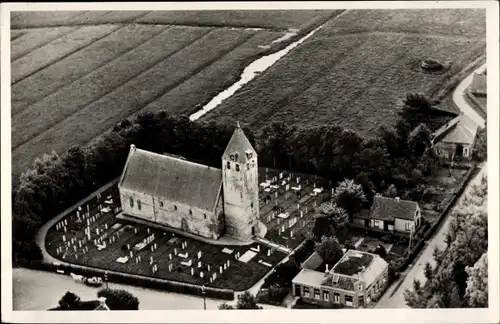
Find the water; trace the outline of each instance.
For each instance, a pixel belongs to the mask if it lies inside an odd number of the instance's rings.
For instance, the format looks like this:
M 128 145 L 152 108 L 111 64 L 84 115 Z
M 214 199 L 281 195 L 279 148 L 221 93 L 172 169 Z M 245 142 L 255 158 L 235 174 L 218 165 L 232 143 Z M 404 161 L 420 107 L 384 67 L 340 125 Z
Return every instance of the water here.
M 312 36 L 318 30 L 324 26 L 321 25 L 300 39 L 281 50 L 272 54 L 264 56 L 250 63 L 244 70 L 239 80 L 235 83 L 215 96 L 215 97 L 200 110 L 190 116 L 190 120 L 196 120 L 215 108 L 224 100 L 231 96 L 244 85 L 256 77 L 259 73 L 263 72 L 296 47 Z M 296 33 L 290 32 L 273 42 L 280 42 L 290 38 Z

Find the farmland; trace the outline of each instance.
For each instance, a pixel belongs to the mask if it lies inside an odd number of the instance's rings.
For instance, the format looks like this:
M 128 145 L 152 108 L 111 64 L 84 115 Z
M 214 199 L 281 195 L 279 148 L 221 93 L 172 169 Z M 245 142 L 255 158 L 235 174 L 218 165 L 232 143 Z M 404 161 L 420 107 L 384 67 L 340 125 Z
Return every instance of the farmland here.
M 353 10 L 327 22 L 318 32 L 296 49 L 248 84 L 203 118 L 207 120 L 240 120 L 258 129 L 274 121 L 283 121 L 292 124 L 315 124 L 334 123 L 357 131 L 362 135 L 372 135 L 380 125 L 393 125 L 397 117 L 399 100 L 408 92 L 421 92 L 431 97 L 438 91 L 446 86 L 450 79 L 478 57 L 485 53 L 485 10 L 468 10 L 443 11 L 437 10 Z M 423 59 L 432 58 L 449 64 L 449 68 L 442 73 L 430 74 L 415 68 Z
M 165 110 L 172 114 L 191 114 L 196 106 L 205 104 L 215 95 L 237 80 L 244 67 L 258 57 L 280 49 L 292 40 L 274 42 L 286 35 L 288 29 L 298 29 L 298 35 L 325 21 L 340 11 L 275 12 L 264 14 L 257 12 L 236 13 L 228 11 L 213 13 L 201 20 L 198 13 L 168 13 L 139 11 L 121 12 L 62 12 L 15 12 L 11 14 L 12 118 L 12 154 L 13 179 L 17 178 L 37 157 L 49 151 L 63 152 L 73 144 L 85 144 L 108 130 L 122 119 L 143 111 Z M 191 22 L 199 17 L 201 21 L 197 26 Z

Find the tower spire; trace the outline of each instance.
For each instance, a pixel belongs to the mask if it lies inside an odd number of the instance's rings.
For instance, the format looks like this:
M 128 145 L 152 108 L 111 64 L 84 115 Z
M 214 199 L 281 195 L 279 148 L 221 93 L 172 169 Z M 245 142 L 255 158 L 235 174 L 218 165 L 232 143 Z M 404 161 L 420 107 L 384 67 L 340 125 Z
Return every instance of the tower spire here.
M 240 128 L 240 124 L 238 119 L 237 122 L 237 128 Z

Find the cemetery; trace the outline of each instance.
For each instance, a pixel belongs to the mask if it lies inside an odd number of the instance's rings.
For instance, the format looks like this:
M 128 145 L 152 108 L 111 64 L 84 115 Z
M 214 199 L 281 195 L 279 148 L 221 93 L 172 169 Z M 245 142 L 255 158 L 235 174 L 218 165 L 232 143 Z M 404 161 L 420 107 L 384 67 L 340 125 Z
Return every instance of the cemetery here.
M 237 245 L 211 244 L 161 228 L 139 224 L 126 220 L 115 218 L 121 211 L 118 189 L 114 186 L 67 214 L 48 231 L 46 238 L 46 248 L 50 255 L 65 262 L 97 268 L 212 287 L 230 289 L 237 291 L 250 288 L 266 274 L 304 239 L 303 235 L 313 224 L 314 207 L 327 198 L 328 193 L 320 179 L 312 176 L 294 174 L 263 168 L 259 171 L 261 220 L 267 228 L 267 233 L 279 233 L 275 236 L 266 236 L 266 240 L 258 240 L 250 245 L 243 246 Z

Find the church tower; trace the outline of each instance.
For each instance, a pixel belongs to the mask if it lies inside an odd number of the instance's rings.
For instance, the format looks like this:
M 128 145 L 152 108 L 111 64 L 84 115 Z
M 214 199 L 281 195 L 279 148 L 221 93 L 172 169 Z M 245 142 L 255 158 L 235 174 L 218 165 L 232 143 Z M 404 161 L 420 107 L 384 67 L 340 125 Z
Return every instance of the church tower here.
M 232 136 L 222 158 L 223 191 L 225 222 L 225 227 L 226 233 L 242 241 L 248 241 L 254 236 L 259 234 L 259 202 L 258 171 L 257 154 L 238 123 L 237 127 Z

